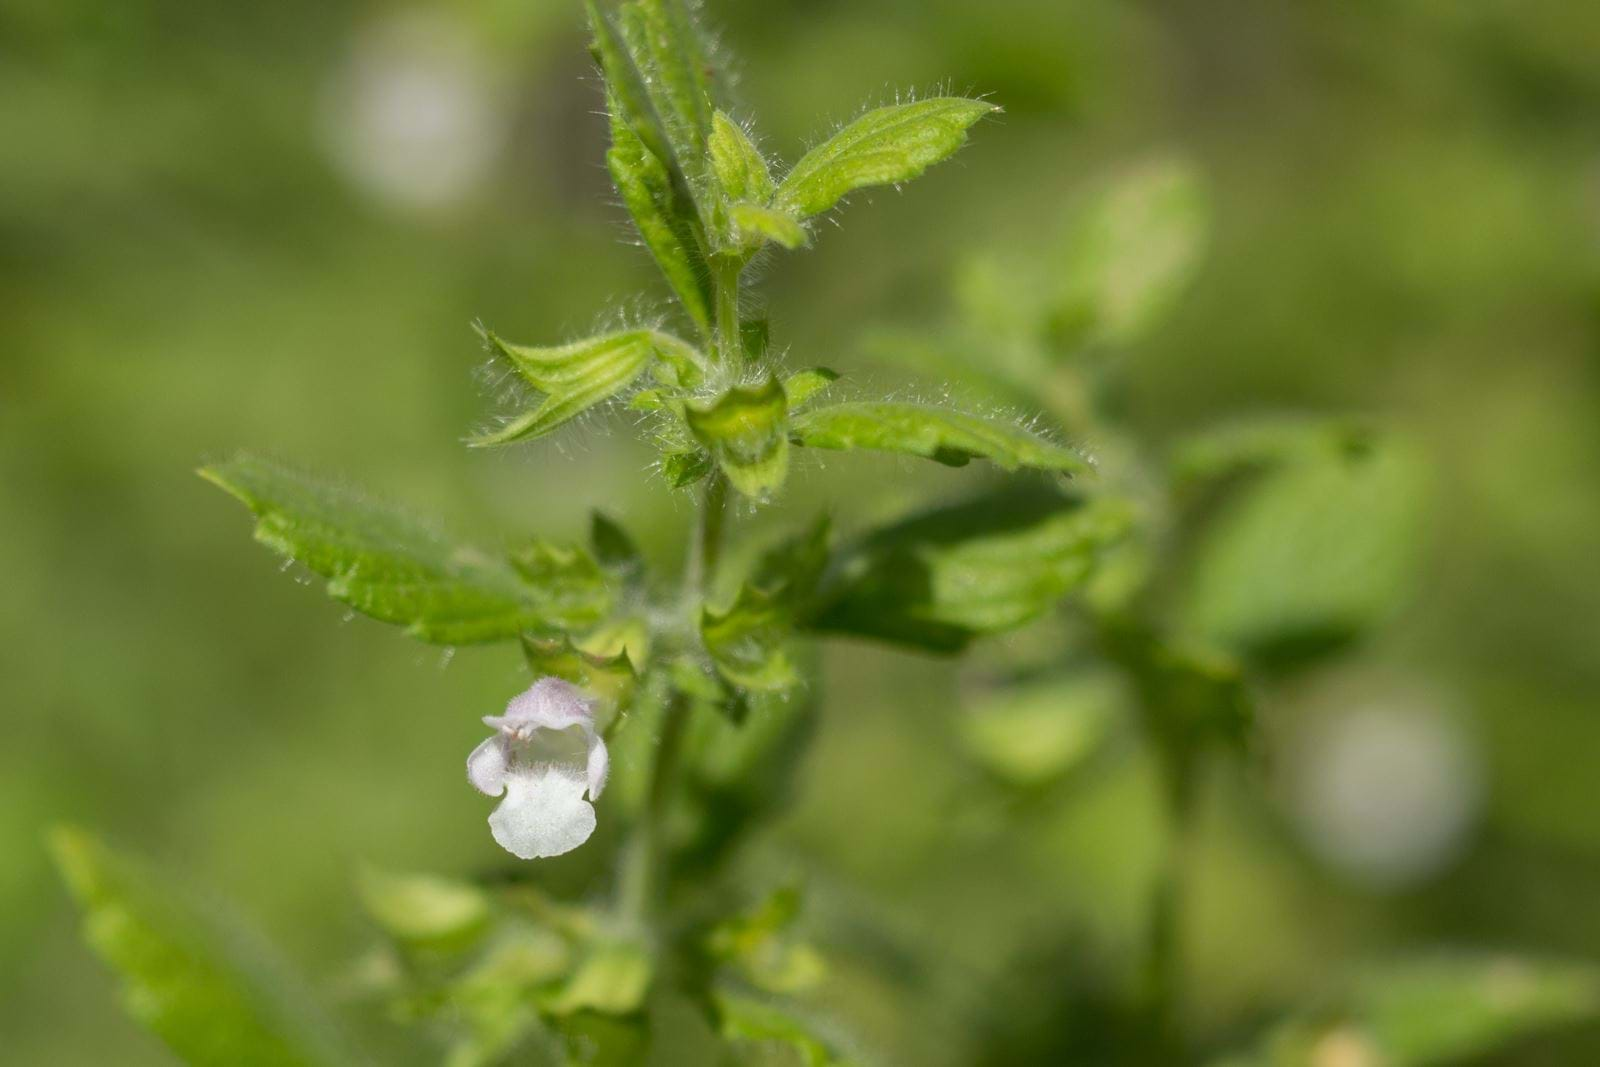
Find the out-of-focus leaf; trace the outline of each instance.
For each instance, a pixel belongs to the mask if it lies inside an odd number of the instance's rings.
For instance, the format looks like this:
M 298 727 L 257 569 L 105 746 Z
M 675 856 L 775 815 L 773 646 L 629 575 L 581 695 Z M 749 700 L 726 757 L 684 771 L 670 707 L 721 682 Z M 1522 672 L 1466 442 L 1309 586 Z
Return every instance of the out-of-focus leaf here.
M 1087 206 L 1071 231 L 1057 317 L 1059 325 L 1069 337 L 1122 345 L 1136 340 L 1162 319 L 1190 282 L 1197 268 L 1209 226 L 1209 207 L 1202 183 L 1192 169 L 1181 163 L 1163 162 L 1135 171 L 1107 189 Z
M 732 485 L 744 495 L 760 500 L 770 497 L 784 482 L 788 468 L 788 438 L 786 432 L 786 397 L 781 383 L 774 377 L 762 385 L 734 387 L 709 404 L 689 404 L 686 414 L 687 422 L 696 439 L 709 450 Z
M 83 935 L 97 954 L 123 977 L 122 1004 L 135 1019 L 161 1037 L 183 1061 L 203 1067 L 283 1067 L 350 1064 L 351 1056 L 333 1044 L 309 997 L 274 974 L 263 950 L 248 955 L 240 932 L 222 928 L 180 900 L 179 893 L 136 862 L 115 853 L 83 831 L 61 827 L 52 834 L 50 844 L 61 873 L 84 913 Z
M 596 654 L 579 647 L 568 633 L 551 637 L 524 635 L 521 642 L 527 663 L 535 676 L 553 675 L 565 679 L 616 706 L 625 702 L 634 682 L 634 668 L 624 646 L 609 654 Z
M 1125 534 L 1131 513 L 1126 503 L 1110 498 L 1078 499 L 1051 494 L 1006 492 L 918 515 L 871 533 L 840 555 L 841 562 L 824 582 L 810 626 L 822 631 L 870 637 L 938 652 L 957 652 L 978 636 L 1013 629 L 1037 618 L 1089 577 L 1100 551 Z
M 719 110 L 714 116 L 709 148 L 714 170 L 726 196 L 732 202 L 749 201 L 765 207 L 774 193 L 774 184 L 766 161 L 741 126 Z
M 507 1054 L 539 1027 L 537 1003 L 569 970 L 572 955 L 565 941 L 555 933 L 536 925 L 510 923 L 472 966 L 450 983 L 444 1005 L 449 1013 L 448 1022 L 463 1024 L 469 1033 L 453 1044 L 446 1062 L 447 1067 L 483 1067 L 504 1061 Z
M 1124 668 L 1132 683 L 1147 729 L 1168 752 L 1182 757 L 1218 742 L 1239 752 L 1247 747 L 1254 724 L 1254 707 L 1240 663 L 1232 655 L 1207 646 L 1172 640 L 1152 628 L 1117 620 L 1104 620 L 1101 633 L 1103 650 Z
M 1126 695 L 1116 676 L 1102 672 L 1088 672 L 1002 689 L 973 704 L 959 719 L 960 737 L 972 758 L 993 775 L 1010 784 L 1031 789 L 1052 782 L 1079 766 L 1095 752 L 1126 705 Z
M 864 114 L 803 156 L 781 183 L 773 202 L 779 209 L 802 218 L 825 212 L 851 191 L 862 187 L 899 183 L 918 177 L 930 166 L 949 157 L 965 143 L 967 130 L 982 117 L 999 109 L 982 101 L 949 96 L 878 108 Z
M 557 1019 L 554 1024 L 563 1041 L 566 1067 L 635 1067 L 648 1061 L 649 1037 L 648 1020 L 642 1015 L 619 1016 L 584 1011 Z
M 1218 1067 L 1318 1067 L 1334 1063 L 1365 1067 L 1428 1067 L 1476 1060 L 1505 1049 L 1530 1036 L 1600 1016 L 1600 971 L 1594 965 L 1466 956 L 1427 959 L 1372 970 L 1359 978 L 1350 990 L 1320 1011 L 1293 1020 L 1274 1030 L 1257 1052 L 1224 1060 Z
M 1201 543 L 1187 602 L 1187 620 L 1193 630 L 1208 639 L 1267 663 L 1283 665 L 1314 655 L 1359 635 L 1388 616 L 1403 600 L 1412 578 L 1421 534 L 1424 482 L 1420 461 L 1407 450 L 1392 443 L 1355 456 L 1337 455 L 1272 471 L 1217 518 Z
M 763 991 L 779 994 L 796 994 L 815 987 L 827 976 L 826 964 L 813 945 L 795 938 L 792 931 L 800 906 L 799 889 L 789 886 L 774 892 L 751 912 L 735 916 L 718 923 L 707 936 L 706 949 L 713 957 L 736 969 L 742 978 Z
M 1262 470 L 1288 463 L 1337 458 L 1357 458 L 1376 443 L 1372 432 L 1357 420 L 1287 415 L 1256 417 L 1228 423 L 1182 441 L 1172 454 L 1171 469 L 1179 485 L 1221 479 L 1243 471 Z
M 787 249 L 796 249 L 809 243 L 809 234 L 803 225 L 792 216 L 778 209 L 750 202 L 737 202 L 730 206 L 730 216 L 738 229 L 747 247 L 759 248 L 764 241 L 772 241 Z
M 641 1010 L 653 977 L 654 965 L 648 951 L 635 941 L 617 937 L 602 936 L 593 942 L 567 982 L 545 1003 L 545 1010 L 553 1015 L 564 1016 L 586 1011 L 610 1015 L 627 1015 Z
M 360 898 L 369 916 L 388 934 L 405 946 L 422 950 L 453 951 L 468 948 L 488 929 L 491 913 L 487 895 L 476 886 L 428 874 L 394 874 L 369 868 L 362 871 L 357 882 Z
M 806 1067 L 842 1067 L 848 1060 L 819 1034 L 817 1026 L 804 1020 L 796 1013 L 773 1002 L 719 989 L 713 996 L 721 1035 L 728 1040 L 747 1042 L 780 1042 L 791 1047 Z
M 703 334 L 710 329 L 712 303 L 709 276 L 696 234 L 697 222 L 673 181 L 666 164 L 651 151 L 624 117 L 622 105 L 613 97 L 610 106 L 612 117 L 612 145 L 606 156 L 609 171 L 643 241 L 687 313 Z
M 555 347 L 533 347 L 510 345 L 491 332 L 484 332 L 485 341 L 498 356 L 506 361 L 524 381 L 544 395 L 543 401 L 495 431 L 476 437 L 468 443 L 477 448 L 541 437 L 586 410 L 624 390 L 646 368 L 660 346 L 685 347 L 683 342 L 649 330 L 629 330 L 606 334 Z
M 405 515 L 270 462 L 245 456 L 201 470 L 201 475 L 245 503 L 259 518 L 254 536 L 265 545 L 328 579 L 327 594 L 367 615 L 404 626 L 411 635 L 430 642 L 454 644 L 511 639 L 525 632 L 546 633 L 591 625 L 609 610 L 609 594 L 602 584 L 590 583 L 580 560 L 571 570 L 554 566 L 540 577 L 526 577 L 505 561 L 473 549 L 449 545 L 428 528 Z
M 790 429 L 795 441 L 805 446 L 837 450 L 865 449 L 921 456 L 951 466 L 963 466 L 973 458 L 984 458 L 1009 471 L 1024 467 L 1074 474 L 1092 471 L 1092 467 L 1075 452 L 1014 425 L 923 404 L 891 402 L 841 404 L 817 408 L 796 415 Z
M 825 390 L 840 377 L 839 373 L 827 367 L 816 367 L 797 372 L 785 379 L 784 384 L 788 407 L 791 412 L 796 411 L 810 400 Z
M 637 546 L 629 534 L 614 520 L 599 510 L 591 512 L 591 525 L 590 542 L 595 558 L 602 567 L 626 576 L 635 576 L 643 570 L 643 558 Z

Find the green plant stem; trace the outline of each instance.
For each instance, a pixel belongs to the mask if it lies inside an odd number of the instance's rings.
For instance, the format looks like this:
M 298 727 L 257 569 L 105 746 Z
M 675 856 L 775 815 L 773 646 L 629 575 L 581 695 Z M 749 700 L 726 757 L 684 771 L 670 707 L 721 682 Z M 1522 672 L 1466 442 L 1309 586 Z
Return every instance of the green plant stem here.
M 741 265 L 737 260 L 721 260 L 714 266 L 716 337 L 718 363 L 726 371 L 732 371 L 739 366 L 742 356 L 742 345 L 740 333 L 739 305 Z
M 623 856 L 618 895 L 620 912 L 631 924 L 646 926 L 659 893 L 664 856 L 665 823 L 675 781 L 690 703 L 674 688 L 668 697 L 656 743 L 645 804 Z M 727 498 L 726 480 L 716 473 L 708 481 L 702 494 L 696 530 L 692 537 L 685 569 L 685 608 L 697 624 L 699 612 L 720 558 Z
M 1156 1062 L 1177 1062 L 1184 1055 L 1182 1030 L 1183 920 L 1190 880 L 1196 813 L 1194 782 L 1196 762 L 1192 753 L 1178 744 L 1159 745 L 1165 825 L 1163 846 L 1150 901 L 1142 974 L 1143 1002 L 1149 1021 L 1149 1034 Z

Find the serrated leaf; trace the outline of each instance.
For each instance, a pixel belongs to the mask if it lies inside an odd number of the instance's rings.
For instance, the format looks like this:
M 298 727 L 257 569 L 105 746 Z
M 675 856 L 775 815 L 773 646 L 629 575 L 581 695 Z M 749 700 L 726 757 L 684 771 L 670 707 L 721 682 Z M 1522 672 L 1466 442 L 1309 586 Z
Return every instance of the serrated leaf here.
M 774 378 L 761 385 L 734 387 L 709 404 L 689 404 L 685 418 L 695 437 L 712 455 L 729 482 L 744 495 L 759 500 L 767 499 L 784 483 L 788 468 L 789 441 L 786 432 L 786 397 L 781 383 Z
M 789 410 L 795 411 L 825 390 L 840 377 L 839 373 L 827 367 L 816 367 L 797 372 L 783 381 Z
M 485 341 L 525 382 L 544 395 L 543 401 L 497 430 L 469 440 L 471 447 L 487 447 L 543 436 L 574 417 L 622 391 L 643 372 L 662 345 L 683 346 L 683 342 L 649 330 L 628 330 L 601 335 L 560 346 L 544 347 L 510 345 L 491 332 L 484 332 Z
M 1440 956 L 1368 970 L 1328 1006 L 1276 1028 L 1256 1053 L 1226 1059 L 1219 1067 L 1313 1067 L 1337 1061 L 1386 1067 L 1431 1067 L 1483 1059 L 1515 1045 L 1520 1040 L 1600 1016 L 1600 970 L 1589 964 L 1529 960 L 1512 957 Z
M 1130 507 L 1116 499 L 1074 499 L 1047 493 L 1003 492 L 914 516 L 869 534 L 840 554 L 840 562 L 825 580 L 810 625 L 817 630 L 868 637 L 944 653 L 958 652 L 977 636 L 1007 631 L 1036 619 L 1088 578 L 1102 549 L 1121 538 L 1131 522 Z
M 1005 688 L 974 703 L 958 720 L 960 737 L 972 759 L 996 777 L 1016 787 L 1038 788 L 1067 774 L 1084 763 L 1096 751 L 1125 707 L 1126 695 L 1116 676 L 1103 672 L 1087 672 Z
M 704 334 L 710 329 L 712 301 L 709 272 L 705 262 L 692 205 L 685 203 L 666 163 L 650 150 L 624 116 L 623 104 L 613 98 L 609 104 L 612 117 L 612 145 L 606 156 L 608 171 L 645 245 L 690 318 Z
M 1324 652 L 1361 635 L 1394 612 L 1406 594 L 1418 555 L 1425 485 L 1419 460 L 1403 448 L 1390 444 L 1356 456 L 1334 455 L 1277 469 L 1235 500 L 1212 524 L 1200 545 L 1186 605 L 1186 622 L 1200 636 L 1266 663 L 1287 665 Z
M 1197 173 L 1183 163 L 1163 162 L 1136 170 L 1100 194 L 1081 213 L 1070 232 L 1056 324 L 1070 337 L 1121 345 L 1132 343 L 1160 321 L 1188 286 L 1197 269 L 1209 226 L 1209 205 Z
M 747 1042 L 780 1042 L 790 1047 L 805 1067 L 842 1067 L 848 1060 L 820 1035 L 817 1027 L 792 1010 L 781 1006 L 777 1003 L 727 991 L 716 991 L 713 998 L 721 1035 L 728 1040 Z
M 921 456 L 952 466 L 962 466 L 974 458 L 986 458 L 1006 470 L 1029 468 L 1074 474 L 1092 471 L 1092 467 L 1076 452 L 1014 425 L 928 405 L 897 402 L 856 402 L 816 408 L 795 416 L 790 429 L 795 442 L 805 446 L 837 450 L 865 449 Z
M 716 111 L 709 141 L 709 150 L 714 170 L 725 194 L 730 202 L 748 201 L 764 206 L 772 199 L 774 184 L 766 161 L 744 130 L 723 112 Z
M 263 950 L 246 943 L 239 931 L 225 928 L 184 902 L 178 889 L 165 885 L 140 863 L 113 852 L 81 829 L 58 828 L 49 841 L 57 866 L 84 913 L 83 932 L 90 947 L 123 978 L 122 1004 L 134 1018 L 162 1038 L 180 1058 L 199 1067 L 306 1067 L 351 1063 L 351 1056 L 333 1045 L 308 995 L 287 985 Z
M 367 868 L 360 872 L 357 881 L 360 899 L 367 913 L 383 931 L 408 947 L 436 951 L 453 951 L 468 948 L 487 930 L 490 918 L 489 899 L 482 890 L 473 885 L 427 874 L 398 874 Z
M 949 96 L 884 107 L 867 112 L 802 157 L 780 185 L 772 203 L 782 211 L 803 218 L 830 210 L 845 194 L 862 187 L 903 182 L 921 175 L 928 167 L 949 157 L 965 143 L 967 130 L 982 117 L 999 109 L 982 101 Z
M 201 475 L 242 501 L 258 518 L 255 536 L 261 543 L 327 579 L 327 594 L 368 616 L 405 627 L 409 634 L 427 642 L 458 644 L 512 639 L 526 632 L 545 633 L 594 625 L 610 608 L 610 595 L 603 584 L 592 583 L 580 558 L 564 568 L 552 556 L 542 576 L 526 577 L 509 563 L 476 549 L 449 544 L 424 525 L 402 513 L 265 460 L 246 456 L 201 470 Z
M 791 250 L 801 247 L 809 243 L 809 234 L 803 225 L 791 215 L 777 209 L 750 202 L 737 202 L 730 206 L 730 215 L 746 245 L 757 248 L 766 241 L 771 241 Z

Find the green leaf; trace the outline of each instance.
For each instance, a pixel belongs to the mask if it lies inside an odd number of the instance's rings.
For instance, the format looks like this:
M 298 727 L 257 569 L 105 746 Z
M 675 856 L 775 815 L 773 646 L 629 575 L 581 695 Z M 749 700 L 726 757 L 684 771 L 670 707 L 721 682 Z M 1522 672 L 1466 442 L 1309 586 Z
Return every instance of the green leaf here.
M 613 97 L 610 103 L 612 145 L 606 156 L 608 169 L 644 243 L 687 313 L 703 334 L 710 330 L 712 299 L 709 273 L 704 258 L 692 205 L 686 203 L 666 163 L 647 147 L 635 128 L 626 119 L 624 106 Z
M 973 704 L 958 720 L 960 737 L 972 759 L 996 777 L 1017 787 L 1036 788 L 1058 779 L 1082 765 L 1097 750 L 1120 715 L 1125 711 L 1126 694 L 1116 676 L 1107 672 L 1086 672 L 1002 689 Z
M 661 471 L 668 484 L 674 488 L 682 488 L 700 481 L 714 469 L 715 464 L 712 458 L 706 451 L 697 449 L 692 451 L 667 453 L 661 459 Z
M 643 73 L 646 90 L 682 168 L 695 178 L 707 153 L 707 143 L 712 130 L 713 105 L 711 100 L 707 56 L 683 0 L 634 0 L 619 7 L 624 38 L 637 68 Z
M 735 969 L 741 978 L 765 992 L 780 994 L 797 994 L 817 987 L 827 976 L 827 964 L 813 945 L 796 937 L 793 930 L 800 906 L 799 889 L 790 886 L 775 891 L 750 912 L 728 918 L 714 926 L 706 938 L 706 949 L 712 957 Z
M 1295 415 L 1270 415 L 1232 421 L 1181 441 L 1174 451 L 1171 464 L 1175 479 L 1181 485 L 1219 480 L 1243 472 L 1264 470 L 1290 463 L 1336 459 L 1357 459 L 1377 443 L 1373 431 L 1359 420 Z
M 549 549 L 542 569 L 527 570 L 531 558 L 523 557 L 524 574 L 505 561 L 478 550 L 448 544 L 427 527 L 403 514 L 267 461 L 245 456 L 201 470 L 199 474 L 241 500 L 258 518 L 255 539 L 327 579 L 327 594 L 370 617 L 404 626 L 410 635 L 434 643 L 456 644 L 511 639 L 526 632 L 548 633 L 595 624 L 610 608 L 610 596 L 584 553 L 562 558 L 557 550 Z
M 1124 345 L 1134 342 L 1160 322 L 1186 290 L 1198 268 L 1209 226 L 1209 206 L 1202 182 L 1192 169 L 1178 162 L 1162 162 L 1136 170 L 1099 195 L 1080 214 L 1070 232 L 1057 314 L 1058 325 L 1070 338 Z
M 572 418 L 622 391 L 642 373 L 662 346 L 684 347 L 683 342 L 649 330 L 629 330 L 606 334 L 555 347 L 533 347 L 510 345 L 491 332 L 484 332 L 485 341 L 498 356 L 506 361 L 523 380 L 546 396 L 542 402 L 495 431 L 470 440 L 472 447 L 494 446 L 545 435 Z
M 1122 667 L 1131 680 L 1146 729 L 1167 752 L 1176 756 L 1185 765 L 1193 765 L 1189 755 L 1217 742 L 1239 752 L 1248 746 L 1255 720 L 1254 705 L 1239 661 L 1225 652 L 1202 644 L 1172 639 L 1153 627 L 1123 619 L 1103 619 L 1100 637 L 1104 652 Z
M 966 131 L 983 116 L 999 110 L 996 106 L 977 100 L 943 97 L 884 107 L 867 112 L 805 155 L 782 181 L 774 199 L 774 206 L 789 214 L 804 218 L 830 210 L 845 194 L 862 187 L 900 183 L 920 176 L 928 167 L 949 157 L 966 142 Z
M 819 1035 L 817 1027 L 776 1003 L 726 991 L 717 991 L 713 997 L 721 1034 L 725 1039 L 744 1042 L 780 1042 L 792 1048 L 805 1067 L 842 1067 L 847 1061 L 829 1042 Z
M 1398 1067 L 1427 1067 L 1484 1059 L 1536 1034 L 1600 1016 L 1600 970 L 1592 965 L 1484 956 L 1441 956 L 1368 970 L 1337 1000 L 1319 1011 L 1290 1021 L 1272 1032 L 1257 1053 L 1227 1060 L 1228 1067 L 1313 1067 L 1334 1061 L 1334 1049 L 1343 1053 L 1337 1061 Z
M 604 569 L 628 576 L 636 576 L 642 573 L 644 566 L 642 555 L 630 535 L 616 522 L 599 510 L 593 510 L 591 514 L 591 526 L 590 541 L 595 558 Z
M 705 607 L 700 623 L 702 642 L 721 675 L 731 684 L 753 691 L 785 691 L 801 680 L 789 648 L 790 638 L 799 622 L 803 608 L 816 587 L 827 560 L 829 522 L 824 516 L 803 534 L 785 541 L 762 555 L 731 605 L 721 610 Z
M 709 149 L 714 170 L 726 196 L 730 202 L 748 201 L 764 206 L 772 199 L 774 184 L 766 161 L 744 130 L 724 113 L 718 110 L 714 115 Z
M 486 932 L 491 917 L 488 897 L 476 886 L 432 875 L 420 874 L 399 875 L 368 868 L 361 872 L 357 881 L 360 899 L 369 916 L 388 934 L 407 947 L 423 950 L 454 951 L 468 948 Z
M 1418 554 L 1424 501 L 1424 474 L 1419 460 L 1407 450 L 1391 443 L 1354 456 L 1333 455 L 1277 469 L 1236 500 L 1213 522 L 1200 545 L 1186 604 L 1185 621 L 1200 636 L 1268 664 L 1288 665 L 1343 644 L 1382 622 L 1401 604 L 1410 584 Z
M 809 234 L 803 225 L 792 216 L 780 210 L 749 202 L 736 202 L 730 208 L 730 215 L 746 245 L 758 248 L 764 242 L 771 241 L 791 250 L 801 247 L 809 243 Z
M 554 1015 L 569 1015 L 587 1011 L 610 1015 L 629 1015 L 642 1009 L 652 980 L 654 968 L 652 959 L 643 946 L 631 940 L 606 936 L 596 940 L 564 986 L 545 1003 L 545 1010 Z
M 915 516 L 869 534 L 844 553 L 823 584 L 810 625 L 817 630 L 869 637 L 943 653 L 958 652 L 977 636 L 1007 631 L 1036 619 L 1088 578 L 1102 549 L 1122 538 L 1132 520 L 1128 505 L 1115 499 L 1077 499 L 1049 493 L 1006 491 Z
M 307 995 L 284 984 L 261 949 L 248 953 L 242 933 L 218 924 L 182 900 L 178 889 L 165 885 L 139 863 L 113 852 L 81 829 L 59 828 L 51 834 L 50 845 L 61 873 L 84 913 L 83 932 L 88 944 L 123 978 L 122 1003 L 135 1019 L 161 1037 L 182 1060 L 200 1067 L 277 1067 L 348 1064 L 351 1056 L 334 1046 Z
M 686 414 L 687 422 L 696 439 L 710 451 L 731 484 L 744 495 L 759 500 L 767 499 L 783 484 L 788 470 L 789 452 L 786 431 L 786 397 L 781 383 L 774 378 L 761 385 L 734 387 L 709 404 L 689 404 Z
M 962 466 L 973 458 L 986 458 L 1008 471 L 1024 467 L 1072 474 L 1092 471 L 1092 467 L 1075 452 L 1019 427 L 929 405 L 897 402 L 855 402 L 812 409 L 793 418 L 791 432 L 795 441 L 804 446 L 840 450 L 866 449 L 921 456 L 952 466 Z
M 787 400 L 788 409 L 792 412 L 797 410 L 825 390 L 840 377 L 839 373 L 827 367 L 817 367 L 800 371 L 785 379 L 783 384 Z

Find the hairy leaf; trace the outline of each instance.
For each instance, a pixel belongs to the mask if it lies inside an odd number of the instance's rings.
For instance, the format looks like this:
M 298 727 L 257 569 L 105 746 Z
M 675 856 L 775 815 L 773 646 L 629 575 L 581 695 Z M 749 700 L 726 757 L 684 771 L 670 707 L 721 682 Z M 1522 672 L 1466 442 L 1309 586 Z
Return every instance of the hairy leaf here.
M 122 976 L 122 1004 L 135 1019 L 161 1037 L 180 1058 L 199 1067 L 285 1067 L 348 1064 L 351 1057 L 334 1046 L 307 994 L 286 984 L 265 952 L 184 902 L 178 889 L 164 885 L 138 862 L 115 853 L 84 831 L 62 828 L 52 833 L 50 845 L 62 874 L 84 913 L 83 934 L 96 953 Z
M 766 161 L 742 128 L 725 114 L 719 111 L 714 116 L 709 149 L 714 170 L 726 196 L 731 202 L 748 201 L 764 207 L 774 195 L 774 184 Z
M 1518 1040 L 1600 1016 L 1600 970 L 1589 964 L 1463 955 L 1419 959 L 1367 971 L 1329 1006 L 1276 1028 L 1256 1053 L 1226 1059 L 1217 1067 L 1318 1067 L 1323 1063 L 1381 1064 L 1385 1067 L 1429 1067 L 1480 1060 L 1513 1046 Z
M 495 431 L 478 437 L 469 442 L 474 447 L 499 445 L 545 435 L 572 418 L 622 391 L 645 369 L 661 347 L 683 348 L 683 342 L 649 330 L 624 330 L 554 347 L 511 346 L 490 331 L 483 334 L 492 351 L 507 362 L 525 382 L 545 395 L 542 402 Z
M 1165 162 L 1139 169 L 1105 191 L 1088 206 L 1071 231 L 1057 315 L 1060 325 L 1070 337 L 1119 344 L 1130 344 L 1159 322 L 1187 287 L 1198 266 L 1209 223 L 1207 198 L 1198 176 L 1183 163 Z
M 920 176 L 928 167 L 949 157 L 966 142 L 966 131 L 982 117 L 998 110 L 996 106 L 977 100 L 943 97 L 884 107 L 867 112 L 805 155 L 781 182 L 773 206 L 802 218 L 826 212 L 848 193 L 862 187 L 903 182 Z
M 759 248 L 762 243 L 769 241 L 776 243 L 787 249 L 796 249 L 809 243 L 809 234 L 803 225 L 791 215 L 777 209 L 750 202 L 737 202 L 730 207 L 730 215 L 740 234 L 747 251 Z
M 613 143 L 606 156 L 608 169 L 643 241 L 691 320 L 704 333 L 710 330 L 712 300 L 708 270 L 705 263 L 693 207 L 685 202 L 666 164 L 645 143 L 624 116 L 623 106 L 614 97 L 610 104 Z
M 624 39 L 637 68 L 642 72 L 646 89 L 655 111 L 662 121 L 680 166 L 693 178 L 699 178 L 711 132 L 713 111 L 707 57 L 683 0 L 633 0 L 619 7 Z
M 840 377 L 839 373 L 827 367 L 816 367 L 797 372 L 783 381 L 789 411 L 795 411 L 825 390 Z
M 840 555 L 841 562 L 824 581 L 810 625 L 817 630 L 869 637 L 943 653 L 958 652 L 978 635 L 1002 632 L 1030 622 L 1084 582 L 1093 569 L 1100 551 L 1123 536 L 1131 520 L 1128 505 L 1115 499 L 1076 499 L 1043 492 L 1009 492 L 987 495 L 959 505 L 924 513 L 871 533 Z
M 609 592 L 597 580 L 586 554 L 547 549 L 542 559 L 522 558 L 522 571 L 484 552 L 446 543 L 427 527 L 401 513 L 276 464 L 245 456 L 204 469 L 199 473 L 243 502 L 258 516 L 256 539 L 327 579 L 328 595 L 373 618 L 405 626 L 410 635 L 429 642 L 453 644 L 512 639 L 525 632 L 546 633 L 594 624 L 609 610 Z
M 783 484 L 788 470 L 788 437 L 786 433 L 786 397 L 781 383 L 774 378 L 761 385 L 734 387 L 709 404 L 690 404 L 686 413 L 688 425 L 695 436 L 712 454 L 731 484 L 744 495 L 757 499 L 766 499 Z
M 972 458 L 985 458 L 1008 470 L 1027 468 L 1075 473 L 1091 471 L 1090 465 L 1077 453 L 1019 427 L 929 405 L 895 402 L 860 402 L 821 407 L 796 415 L 790 430 L 796 442 L 805 446 L 838 450 L 866 449 L 921 456 L 952 466 L 964 465 Z

